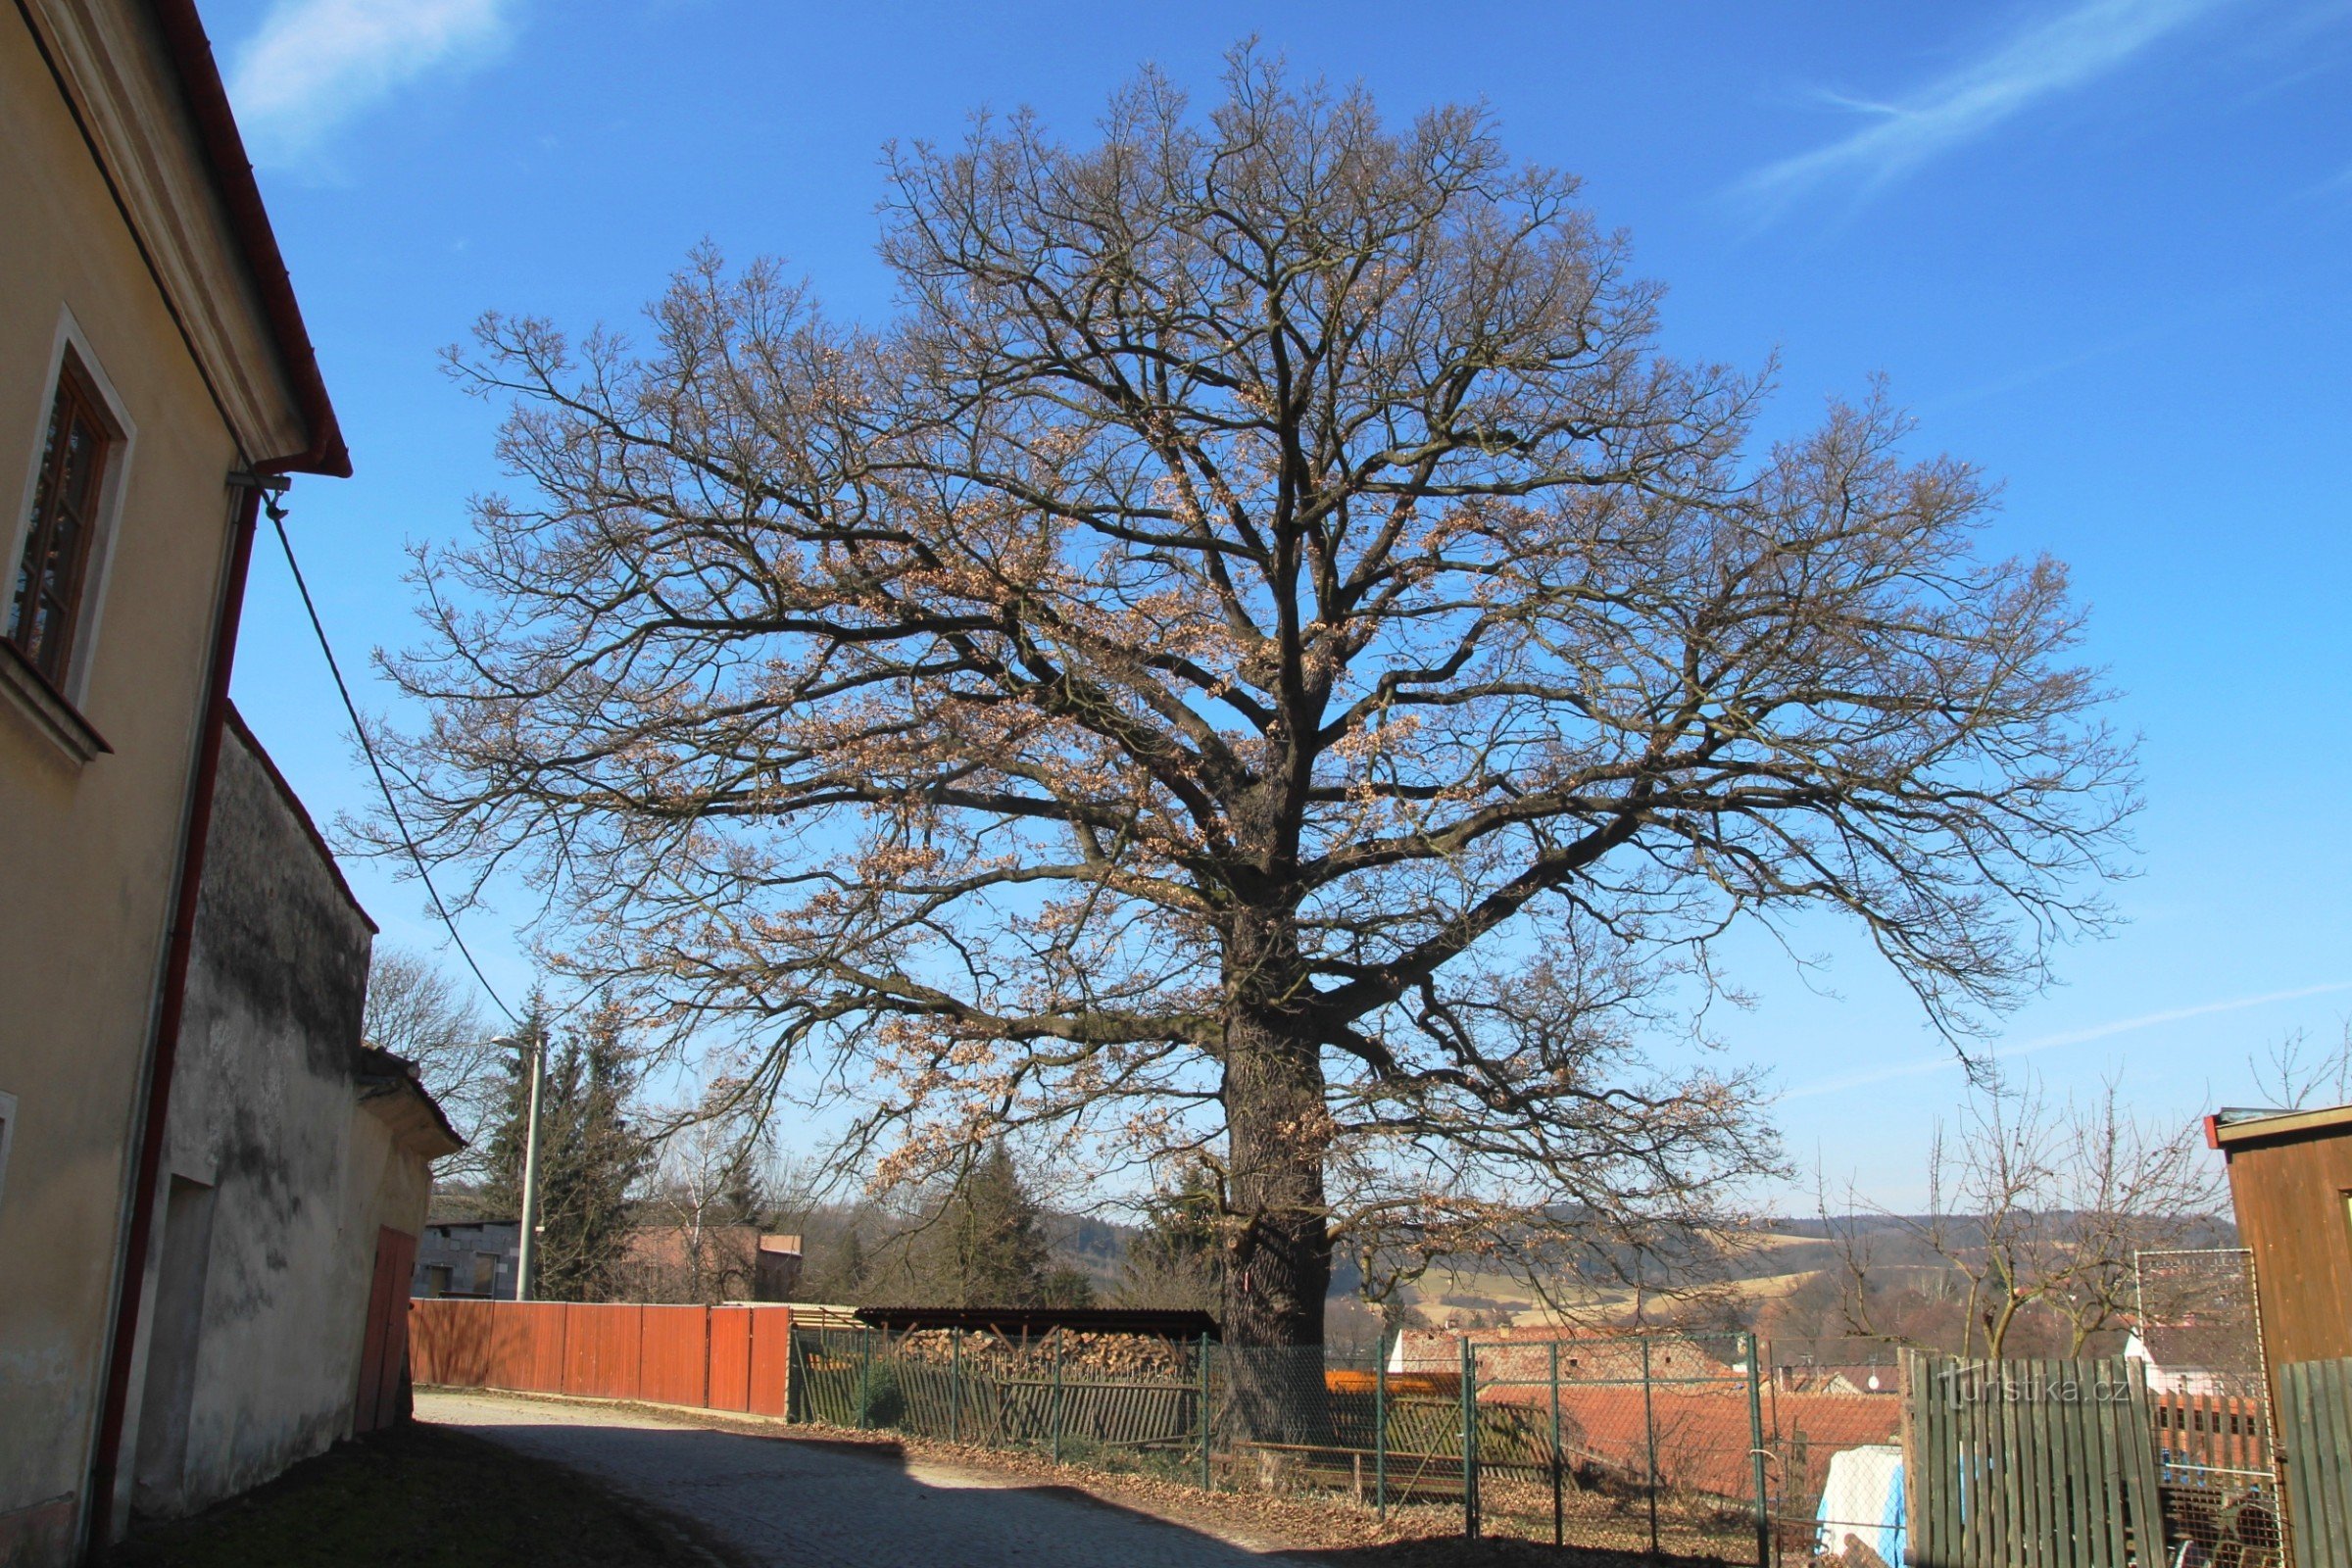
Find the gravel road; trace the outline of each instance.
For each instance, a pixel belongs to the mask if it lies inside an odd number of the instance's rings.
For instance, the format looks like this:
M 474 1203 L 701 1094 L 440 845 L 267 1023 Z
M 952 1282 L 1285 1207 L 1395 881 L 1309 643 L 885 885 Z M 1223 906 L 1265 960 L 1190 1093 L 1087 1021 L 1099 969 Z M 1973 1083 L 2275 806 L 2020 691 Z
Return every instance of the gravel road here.
M 1039 1487 L 1018 1479 L 781 1435 L 769 1438 L 685 1426 L 608 1407 L 419 1390 L 416 1414 L 582 1471 L 673 1514 L 696 1520 L 757 1561 L 800 1568 L 1093 1568 L 1097 1564 L 1125 1568 L 1279 1568 L 1293 1560 L 1119 1508 L 1071 1491 Z

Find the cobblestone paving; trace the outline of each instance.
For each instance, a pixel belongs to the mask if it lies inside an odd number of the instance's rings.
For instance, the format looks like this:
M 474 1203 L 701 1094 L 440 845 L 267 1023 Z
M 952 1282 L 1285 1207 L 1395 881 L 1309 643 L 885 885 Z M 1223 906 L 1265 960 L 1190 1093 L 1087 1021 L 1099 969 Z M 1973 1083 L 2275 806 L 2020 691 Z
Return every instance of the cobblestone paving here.
M 757 1560 L 796 1568 L 1091 1568 L 1102 1564 L 1121 1568 L 1281 1568 L 1291 1560 L 1024 1480 L 780 1436 L 772 1439 L 679 1425 L 606 1407 L 421 1390 L 416 1414 L 572 1467 L 675 1514 L 692 1518 Z

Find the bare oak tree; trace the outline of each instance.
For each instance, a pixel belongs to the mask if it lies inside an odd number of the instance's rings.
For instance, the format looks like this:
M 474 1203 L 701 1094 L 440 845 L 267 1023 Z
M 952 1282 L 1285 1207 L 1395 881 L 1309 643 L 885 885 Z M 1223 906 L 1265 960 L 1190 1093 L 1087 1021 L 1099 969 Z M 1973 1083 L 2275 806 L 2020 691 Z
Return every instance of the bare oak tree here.
M 1988 492 L 1965 465 L 1901 456 L 1907 421 L 1877 398 L 1760 452 L 1749 439 L 1762 383 L 1656 352 L 1658 292 L 1575 201 L 1571 177 L 1510 163 L 1481 111 L 1443 108 L 1393 131 L 1361 93 L 1327 93 L 1242 55 L 1205 120 L 1154 75 L 1113 97 L 1093 147 L 1065 147 L 1027 117 L 978 124 L 960 146 L 894 151 L 882 247 L 904 308 L 871 329 L 833 324 L 770 264 L 733 271 L 702 253 L 652 308 L 648 341 L 493 315 L 458 372 L 510 407 L 499 450 L 523 491 L 479 504 L 474 542 L 418 567 L 427 641 L 389 668 L 432 718 L 395 748 L 435 857 L 538 877 L 586 975 L 639 987 L 705 1033 L 736 1026 L 760 1095 L 807 1056 L 872 1104 L 860 1131 L 885 1179 L 925 1176 L 1010 1128 L 1162 1166 L 1207 1158 L 1221 1192 L 1227 1335 L 1241 1344 L 1316 1344 L 1334 1245 L 1397 1263 L 1479 1250 L 1530 1259 L 1597 1232 L 1612 1243 L 1707 1216 L 1773 1153 L 1741 1074 L 1647 1065 L 1635 1042 L 1714 995 L 1710 944 L 1735 922 L 1841 911 L 1954 1029 L 2039 980 L 2051 942 L 2102 919 L 2086 889 L 2131 800 L 2129 749 L 2104 729 L 2061 566 L 1976 554 Z

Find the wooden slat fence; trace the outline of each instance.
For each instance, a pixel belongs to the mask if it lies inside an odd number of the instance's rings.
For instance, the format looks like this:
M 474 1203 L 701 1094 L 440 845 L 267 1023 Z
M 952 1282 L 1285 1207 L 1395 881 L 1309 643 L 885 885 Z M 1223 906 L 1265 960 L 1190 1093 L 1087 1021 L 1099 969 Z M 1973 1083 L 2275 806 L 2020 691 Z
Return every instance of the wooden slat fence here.
M 1051 1446 L 1058 1430 L 1062 1444 L 1102 1448 L 1180 1446 L 1198 1441 L 1199 1394 L 1196 1382 L 1166 1378 L 1046 1377 L 1032 1373 L 1011 1375 L 976 1356 L 968 1363 L 906 1354 L 887 1336 L 857 1331 L 805 1330 L 794 1337 L 796 1418 L 850 1426 L 886 1426 L 922 1436 L 1001 1446 Z
M 2278 1369 L 2279 1440 L 2287 1482 L 2288 1513 L 2298 1568 L 2343 1568 L 2352 1562 L 2352 1360 L 2337 1359 L 2284 1364 Z
M 780 1417 L 788 1408 L 787 1351 L 793 1314 L 789 1306 L 720 1307 L 421 1299 L 409 1304 L 413 1374 L 415 1383 L 650 1401 Z
M 1903 1366 L 1906 1512 L 1910 1559 L 1917 1568 L 2157 1568 L 2163 1561 L 2163 1519 L 2152 1408 L 2142 1367 L 2136 1362 L 2012 1359 L 1989 1362 L 1906 1352 Z

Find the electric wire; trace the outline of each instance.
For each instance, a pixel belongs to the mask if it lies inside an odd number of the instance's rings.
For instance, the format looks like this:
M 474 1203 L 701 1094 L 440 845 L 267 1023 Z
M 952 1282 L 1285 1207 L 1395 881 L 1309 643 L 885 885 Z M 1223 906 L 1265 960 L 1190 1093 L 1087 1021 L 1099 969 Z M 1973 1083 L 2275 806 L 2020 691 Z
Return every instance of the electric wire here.
M 265 494 L 264 503 L 317 639 L 362 749 L 371 768 L 390 816 L 443 925 L 484 993 L 511 1022 L 522 1021 L 501 998 L 466 946 L 427 869 L 426 863 L 400 810 L 382 765 L 365 728 L 292 548 L 284 522 L 284 510 L 273 495 Z

